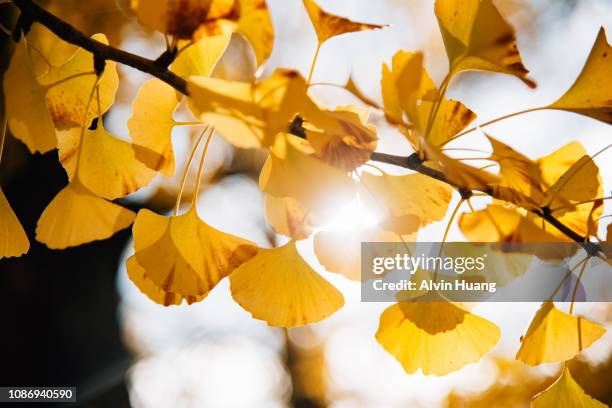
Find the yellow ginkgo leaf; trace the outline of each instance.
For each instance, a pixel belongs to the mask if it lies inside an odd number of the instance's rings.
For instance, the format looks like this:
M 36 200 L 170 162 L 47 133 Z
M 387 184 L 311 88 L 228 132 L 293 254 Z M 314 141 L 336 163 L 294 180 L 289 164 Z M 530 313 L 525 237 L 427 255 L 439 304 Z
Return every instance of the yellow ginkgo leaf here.
M 435 11 L 449 59 L 450 69 L 452 74 L 467 70 L 480 70 L 504 73 L 516 76 L 533 89 L 537 85 L 527 77 L 528 71 L 523 65 L 516 43 L 516 38 L 514 29 L 504 18 L 491 0 L 435 0 Z
M 423 153 L 422 139 L 426 140 L 429 145 L 438 148 L 450 141 L 453 137 L 467 127 L 477 117 L 472 111 L 460 102 L 443 97 L 437 104 L 440 97 L 437 87 L 424 68 L 422 53 L 415 53 L 399 51 L 393 56 L 391 68 L 384 63 L 381 83 L 385 115 L 390 122 L 397 125 L 406 125 L 408 121 L 412 126 L 411 132 L 404 131 L 416 151 Z
M 544 207 L 548 207 L 553 215 L 562 223 L 582 236 L 588 236 L 590 232 L 595 231 L 598 224 L 598 219 L 603 213 L 603 208 L 593 202 L 579 203 L 603 196 L 603 184 L 599 173 L 599 169 L 592 158 L 588 156 L 583 146 L 577 142 L 573 142 L 566 145 L 549 155 L 537 160 L 542 178 L 542 187 L 545 197 L 538 203 Z M 564 239 L 563 233 L 545 223 L 546 230 Z M 591 231 L 589 231 L 589 223 L 591 223 Z
M 150 182 L 155 175 L 154 171 L 146 167 L 143 163 L 136 159 L 134 149 L 131 144 L 116 137 L 106 131 L 100 121 L 95 130 L 85 129 L 82 136 L 80 128 L 72 128 L 68 130 L 58 132 L 58 138 L 59 158 L 71 181 L 77 174 L 79 182 L 96 195 L 110 200 L 127 195 L 136 191 Z
M 341 293 L 307 264 L 297 251 L 294 240 L 280 247 L 272 249 L 261 249 L 257 255 L 237 268 L 230 276 L 231 292 L 235 301 L 252 314 L 254 318 L 266 321 L 270 326 L 287 327 L 293 327 L 320 321 L 330 316 L 344 305 L 344 299 Z
M 354 183 L 347 173 L 324 162 L 316 157 L 312 149 L 305 140 L 292 135 L 283 133 L 278 135 L 276 143 L 272 146 L 270 155 L 261 172 L 259 180 L 260 189 L 269 194 L 279 197 L 292 197 L 308 209 L 317 211 L 336 207 L 339 203 L 348 202 L 355 194 Z
M 430 145 L 425 141 L 422 146 L 423 147 L 427 157 L 430 162 L 424 163 L 432 168 L 439 169 L 443 173 L 446 178 L 456 186 L 470 190 L 476 190 L 487 191 L 490 187 L 499 184 L 499 177 L 482 169 L 467 165 L 459 160 L 446 155 L 441 149 Z
M 33 73 L 25 38 L 23 36 L 17 44 L 9 65 L 3 79 L 3 89 L 5 98 L 6 114 L 9 129 L 13 135 L 24 143 L 32 153 L 37 152 L 44 153 L 56 147 L 56 140 L 54 124 L 46 104 L 45 95 L 46 89 L 37 80 Z
M 169 177 L 173 175 L 175 168 L 174 154 L 171 137 L 172 129 L 177 122 L 173 119 L 173 114 L 179 102 L 179 96 L 173 88 L 160 80 L 153 79 L 146 82 L 140 89 L 132 105 L 132 115 L 127 123 L 136 158 L 152 170 L 160 171 L 164 176 Z
M 64 64 L 60 66 L 51 66 L 47 72 L 38 78 L 41 83 L 48 87 L 46 98 L 49 110 L 56 126 L 60 128 L 82 125 L 90 96 L 97 79 L 94 73 L 94 59 L 92 53 L 80 47 L 75 54 Z M 104 71 L 98 83 L 98 88 L 100 107 L 100 112 L 98 112 L 98 97 L 95 93 L 90 105 L 85 122 L 86 126 L 95 118 L 107 111 L 114 102 L 119 80 L 115 62 L 110 60 L 105 63 Z M 91 39 L 107 44 L 107 37 L 103 34 L 95 34 Z
M 291 120 L 299 113 L 308 113 L 319 109 L 308 97 L 306 81 L 297 71 L 277 70 L 269 78 L 257 83 L 231 81 L 214 78 L 191 77 L 187 87 L 191 96 L 190 103 L 191 109 L 202 121 L 215 127 L 223 137 L 238 147 L 248 148 L 270 146 L 279 132 L 287 131 Z
M 290 197 L 277 197 L 269 194 L 265 194 L 264 203 L 266 218 L 276 232 L 296 240 L 306 239 L 311 233 L 311 229 L 310 220 L 306 209 L 294 199 Z
M 255 55 L 257 66 L 261 66 L 271 55 L 274 43 L 274 30 L 269 10 L 265 0 L 232 0 L 229 8 L 229 0 L 214 0 L 206 22 L 194 34 L 194 39 L 198 39 L 211 35 L 226 34 L 234 31 L 243 35 L 251 46 Z M 215 9 L 216 4 L 220 6 Z
M 56 66 L 64 64 L 73 56 L 77 49 L 76 45 L 66 42 L 57 36 L 45 26 L 39 23 L 33 23 L 26 37 L 28 44 L 32 46 L 30 49 L 30 60 L 33 74 L 37 77 L 45 73 L 49 67 L 49 63 Z
M 532 408 L 547 408 L 551 407 L 562 408 L 607 408 L 608 406 L 595 399 L 586 393 L 578 383 L 572 377 L 569 369 L 566 364 L 563 369 L 561 376 L 549 387 L 534 397 L 531 404 Z
M 590 346 L 606 332 L 605 328 L 594 322 L 562 312 L 556 308 L 552 302 L 544 302 L 536 314 L 522 340 L 521 346 L 515 358 L 529 365 L 538 365 L 543 363 L 567 361 Z
M 450 302 L 438 301 L 423 301 L 421 302 L 403 302 L 397 303 L 386 309 L 381 316 L 376 338 L 383 348 L 397 359 L 407 373 L 411 374 L 421 369 L 424 374 L 442 376 L 460 369 L 466 365 L 478 361 L 497 344 L 500 336 L 500 330 L 495 324 L 469 312 Z
M 138 19 L 140 23 L 164 33 L 174 35 L 180 38 L 190 38 L 198 27 L 205 22 L 214 0 L 187 0 L 183 1 L 169 0 L 138 0 L 132 3 L 135 7 Z
M 222 33 L 222 34 L 203 37 L 191 45 L 183 41 L 179 42 L 179 48 L 186 47 L 178 55 L 171 66 L 171 71 L 184 78 L 191 76 L 210 76 L 217 63 L 227 48 L 231 38 L 231 33 Z
M 395 217 L 406 215 L 414 215 L 419 218 L 419 226 L 423 227 L 433 222 L 441 220 L 445 215 L 452 196 L 452 188 L 447 184 L 427 176 L 418 173 L 400 176 L 389 175 L 384 173 L 380 176 L 363 172 L 360 179 L 374 197 L 372 205 L 384 205 L 389 211 L 389 215 Z
M 346 107 L 338 107 L 333 111 L 321 110 L 308 115 L 308 123 L 305 127 L 307 139 L 316 152 L 317 157 L 334 166 L 347 171 L 351 171 L 370 160 L 371 153 L 375 151 L 377 143 L 376 127 L 367 124 L 368 111 L 354 107 L 348 106 Z
M 583 69 L 574 83 L 567 92 L 547 108 L 565 110 L 588 116 L 607 123 L 612 124 L 612 91 L 610 87 L 608 79 L 612 76 L 612 48 L 607 41 L 605 32 L 602 26 L 599 32 L 597 38 Z
M 144 294 L 150 299 L 159 304 L 165 306 L 176 305 L 180 305 L 184 299 L 189 303 L 200 302 L 206 295 L 197 296 L 185 299 L 181 295 L 174 293 L 165 291 L 146 276 L 146 272 L 144 268 L 138 264 L 138 262 L 135 256 L 131 256 L 126 262 L 126 267 L 128 276 L 130 279 L 140 290 Z
M 135 257 L 137 262 L 145 271 L 143 276 L 165 292 L 177 294 L 184 298 L 190 303 L 200 300 L 237 266 L 254 255 L 256 251 L 255 246 L 248 241 L 217 230 L 207 224 L 198 217 L 195 206 L 185 213 L 177 216 L 167 217 L 159 215 L 145 209 L 139 211 L 133 226 Z M 141 279 L 136 282 L 142 285 L 141 290 L 147 292 L 147 281 Z
M 545 230 L 514 208 L 508 208 L 495 204 L 490 204 L 484 209 L 468 213 L 461 214 L 458 224 L 464 235 L 472 242 L 497 242 L 520 243 L 528 242 L 541 243 L 549 243 L 558 242 L 560 238 Z
M 30 245 L 29 240 L 21 224 L 12 209 L 6 197 L 0 188 L 0 259 L 10 257 L 18 257 L 28 252 Z
M 235 12 L 233 15 L 237 16 L 237 31 L 243 35 L 249 42 L 252 46 L 257 60 L 257 66 L 261 66 L 270 56 L 272 52 L 274 41 L 274 31 L 270 14 L 265 0 L 237 0 L 234 8 Z
M 320 8 L 314 0 L 302 0 L 317 34 L 319 45 L 331 38 L 336 36 L 353 32 L 385 28 L 385 25 L 380 25 L 355 22 L 343 17 L 337 16 L 327 12 Z
M 423 54 L 408 52 L 400 50 L 392 57 L 391 67 L 383 63 L 381 85 L 382 95 L 385 115 L 390 122 L 397 124 L 403 124 L 408 120 L 418 127 L 424 128 L 426 124 L 415 123 L 420 119 L 416 112 L 416 108 L 419 101 L 430 96 L 432 102 L 438 98 L 436 86 L 423 67 Z M 434 95 L 431 91 L 435 91 Z
M 500 191 L 508 191 L 498 187 L 506 187 L 516 192 L 513 196 L 499 197 L 505 194 L 497 194 L 498 197 L 507 199 L 515 204 L 523 206 L 530 204 L 529 201 L 537 203 L 542 202 L 544 198 L 541 186 L 543 181 L 540 167 L 537 162 L 531 160 L 505 144 L 497 140 L 491 136 L 487 135 L 493 149 L 490 159 L 498 163 L 500 168 L 499 175 L 500 179 L 498 184 L 493 188 Z
M 53 249 L 62 249 L 108 238 L 118 231 L 128 227 L 133 222 L 135 215 L 132 211 L 101 198 L 97 197 L 75 180 L 62 189 L 47 206 L 38 220 L 36 231 L 36 239 Z
M 357 281 L 362 280 L 361 261 L 361 244 L 364 242 L 414 242 L 416 238 L 416 234 L 404 235 L 389 231 L 377 226 L 355 230 L 353 229 L 320 231 L 314 237 L 313 241 L 314 251 L 318 260 L 325 268 L 329 272 L 342 274 L 346 278 Z M 390 250 L 389 256 L 394 256 L 395 250 Z M 414 222 L 418 224 L 419 220 L 415 218 Z

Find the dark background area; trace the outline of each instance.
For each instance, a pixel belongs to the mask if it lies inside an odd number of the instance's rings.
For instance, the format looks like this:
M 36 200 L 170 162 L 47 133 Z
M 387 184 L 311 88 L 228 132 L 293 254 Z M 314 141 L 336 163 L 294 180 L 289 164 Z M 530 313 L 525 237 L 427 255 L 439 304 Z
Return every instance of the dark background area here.
M 68 183 L 66 173 L 59 163 L 56 150 L 44 155 L 30 155 L 22 143 L 7 135 L 0 173 L 0 185 L 28 235 L 31 245 L 29 253 L 23 257 L 0 260 L 0 313 L 2 325 L 0 340 L 0 386 L 76 386 L 79 405 L 100 407 L 107 406 L 118 407 L 129 406 L 128 396 L 124 381 L 124 374 L 132 357 L 121 341 L 116 312 L 118 301 L 116 278 L 119 256 L 129 237 L 129 229 L 116 234 L 113 238 L 61 251 L 50 250 L 35 240 L 36 221 L 50 200 Z M 4 33 L 0 33 L 0 73 L 5 72 L 13 47 L 11 39 Z M 3 3 L 0 7 L 0 22 L 5 27 L 12 27 L 17 16 L 12 6 Z M 0 100 L 0 113 L 4 115 L 3 96 Z

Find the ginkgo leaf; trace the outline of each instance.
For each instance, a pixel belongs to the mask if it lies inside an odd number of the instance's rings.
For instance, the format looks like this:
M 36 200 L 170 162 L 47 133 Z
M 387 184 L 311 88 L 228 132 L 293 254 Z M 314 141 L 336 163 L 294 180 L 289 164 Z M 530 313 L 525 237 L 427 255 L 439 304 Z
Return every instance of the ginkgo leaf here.
M 548 207 L 557 219 L 577 233 L 587 237 L 589 233 L 589 221 L 595 228 L 598 224 L 597 219 L 603 214 L 603 208 L 592 202 L 581 204 L 577 203 L 594 199 L 603 195 L 603 188 L 599 170 L 592 158 L 588 156 L 583 146 L 577 142 L 571 142 L 547 156 L 537 160 L 542 178 L 542 188 L 545 192 L 545 198 L 538 203 L 544 207 Z M 563 239 L 563 233 L 545 223 L 547 230 Z
M 290 197 L 277 197 L 269 194 L 265 194 L 264 203 L 266 218 L 276 232 L 296 240 L 306 239 L 311 233 L 311 227 L 307 209 L 300 205 L 298 201 Z
M 206 295 L 197 296 L 190 298 L 185 298 L 178 294 L 165 291 L 146 276 L 146 272 L 144 268 L 138 264 L 138 262 L 135 256 L 131 256 L 126 262 L 127 273 L 129 278 L 139 289 L 145 295 L 154 302 L 164 306 L 176 305 L 180 305 L 184 299 L 189 303 L 200 302 Z
M 108 238 L 118 231 L 128 227 L 133 222 L 135 215 L 132 211 L 94 195 L 75 180 L 62 189 L 47 206 L 38 220 L 36 231 L 36 239 L 53 249 L 62 249 Z
M 186 44 L 183 42 L 179 42 L 179 48 L 185 47 L 177 56 L 171 66 L 171 71 L 184 78 L 191 76 L 210 76 L 217 63 L 227 48 L 231 38 L 231 33 L 221 33 L 223 34 L 208 36 L 204 37 L 192 44 Z
M 215 0 L 211 7 L 210 13 L 205 24 L 200 27 L 193 35 L 196 40 L 209 35 L 217 35 L 221 33 L 230 33 L 233 31 L 237 32 L 244 36 L 253 49 L 258 67 L 262 65 L 271 55 L 274 43 L 274 30 L 269 10 L 265 0 L 233 0 L 231 5 L 228 9 L 228 0 Z M 226 3 L 216 9 L 214 11 L 214 6 L 220 3 Z
M 173 88 L 160 80 L 153 79 L 146 82 L 140 89 L 132 105 L 132 115 L 127 123 L 136 158 L 152 170 L 160 171 L 164 176 L 169 177 L 173 175 L 175 168 L 174 154 L 171 137 L 172 129 L 177 122 L 173 119 L 173 114 L 179 102 L 179 96 Z
M 534 242 L 547 243 L 558 242 L 560 238 L 536 225 L 532 220 L 526 217 L 517 210 L 513 208 L 508 208 L 495 204 L 490 204 L 484 209 L 468 213 L 463 213 L 459 218 L 458 225 L 465 236 L 472 242 L 514 242 L 518 243 L 527 242 Z
M 252 46 L 257 60 L 257 66 L 261 66 L 271 55 L 274 42 L 274 31 L 270 14 L 265 0 L 237 0 L 234 10 L 237 17 L 237 31 L 243 35 L 249 42 Z
M 329 272 L 341 274 L 349 279 L 358 281 L 362 280 L 361 261 L 361 246 L 362 242 L 414 242 L 416 238 L 416 234 L 406 235 L 401 235 L 397 233 L 386 230 L 378 226 L 360 229 L 330 230 L 321 231 L 314 235 L 313 244 L 315 254 L 318 260 L 325 268 Z M 413 222 L 418 225 L 419 220 L 415 216 Z M 389 256 L 393 256 L 396 251 L 390 250 Z
M 348 80 L 344 86 L 345 89 L 351 93 L 362 102 L 366 105 L 370 106 L 377 109 L 381 109 L 380 105 L 375 101 L 362 92 L 362 91 L 355 82 L 352 76 L 349 76 Z
M 530 205 L 529 201 L 538 203 L 543 201 L 544 197 L 542 190 L 542 179 L 541 168 L 536 161 L 531 160 L 505 144 L 497 140 L 488 134 L 487 137 L 493 149 L 490 159 L 498 163 L 500 168 L 499 175 L 500 179 L 497 186 L 506 187 L 519 193 L 512 196 L 500 197 L 521 206 Z
M 80 127 L 58 132 L 58 138 L 59 158 L 71 181 L 77 175 L 80 182 L 93 193 L 99 196 L 110 200 L 127 195 L 136 191 L 150 182 L 155 175 L 154 171 L 146 167 L 143 163 L 136 159 L 134 150 L 131 144 L 116 137 L 106 131 L 100 121 L 95 130 L 84 129 L 82 137 Z
M 320 8 L 314 0 L 303 0 L 303 2 L 317 35 L 319 45 L 331 38 L 336 36 L 353 32 L 385 28 L 385 25 L 380 25 L 355 22 L 343 17 L 337 16 L 327 12 Z
M 376 127 L 367 124 L 368 111 L 347 105 L 346 107 L 338 107 L 333 111 L 321 110 L 308 115 L 308 122 L 305 126 L 307 139 L 320 159 L 334 166 L 347 171 L 351 171 L 370 160 L 371 153 L 375 151 L 377 143 Z
M 547 408 L 551 407 L 564 408 L 605 408 L 608 406 L 600 402 L 587 394 L 573 378 L 567 365 L 565 365 L 562 374 L 553 384 L 533 398 L 531 406 L 534 408 Z
M 3 79 L 3 89 L 5 98 L 6 114 L 9 129 L 13 135 L 24 143 L 32 153 L 37 152 L 44 153 L 56 147 L 55 131 L 53 121 L 46 104 L 45 95 L 46 89 L 37 80 L 33 73 L 25 38 L 22 36 L 17 44 L 9 65 Z
M 277 134 L 288 130 L 289 124 L 296 114 L 303 112 L 307 113 L 319 110 L 307 95 L 307 84 L 303 77 L 295 71 L 283 70 L 279 69 L 266 79 L 257 83 L 231 81 L 214 78 L 191 77 L 188 86 L 192 110 L 202 121 L 215 127 L 223 137 L 236 146 L 246 148 L 269 146 L 273 143 Z
M 270 326 L 287 327 L 293 327 L 320 321 L 330 316 L 344 305 L 344 299 L 341 293 L 307 264 L 298 252 L 294 241 L 290 241 L 279 248 L 269 249 L 261 249 L 257 255 L 237 268 L 230 276 L 230 281 L 232 296 L 237 303 L 252 314 L 254 318 L 266 321 Z
M 316 157 L 306 141 L 290 134 L 280 134 L 271 150 L 270 155 L 261 172 L 259 181 L 260 189 L 269 194 L 279 197 L 292 197 L 308 209 L 316 210 L 336 207 L 339 203 L 348 202 L 355 194 L 354 183 L 347 173 L 324 162 Z
M 6 197 L 0 188 L 0 259 L 11 257 L 18 257 L 28 252 L 30 245 L 29 240 L 19 220 L 13 211 Z
M 594 322 L 562 312 L 556 308 L 552 302 L 544 302 L 539 309 L 522 339 L 521 346 L 515 358 L 529 365 L 538 365 L 544 363 L 566 361 L 590 346 L 606 332 L 605 328 Z
M 422 100 L 434 101 L 438 99 L 438 95 L 436 86 L 423 67 L 423 53 L 413 53 L 400 50 L 392 57 L 391 67 L 383 63 L 381 85 L 385 115 L 392 123 L 399 124 L 405 123 L 407 119 L 419 128 L 424 128 L 428 123 L 418 123 L 420 118 L 416 111 L 417 103 Z
M 395 176 L 384 173 L 380 177 L 365 172 L 361 174 L 361 181 L 375 198 L 373 205 L 382 205 L 389 209 L 389 215 L 396 217 L 409 214 L 419 217 L 419 226 L 423 227 L 433 222 L 441 220 L 446 214 L 452 195 L 452 188 L 447 184 L 427 176 L 418 173 L 400 176 Z
M 174 35 L 180 38 L 190 38 L 198 27 L 204 23 L 214 0 L 187 0 L 183 1 L 167 0 L 137 0 L 133 5 L 140 23 L 164 33 Z
M 492 186 L 499 183 L 499 177 L 482 169 L 467 165 L 459 160 L 448 156 L 439 148 L 432 146 L 425 142 L 422 146 L 429 161 L 430 167 L 439 168 L 447 179 L 455 185 L 468 190 L 477 190 L 486 191 Z
M 135 255 L 137 262 L 145 271 L 144 276 L 165 292 L 170 292 L 184 297 L 190 303 L 202 298 L 237 266 L 254 255 L 256 247 L 248 241 L 217 230 L 207 224 L 198 217 L 195 206 L 185 213 L 177 216 L 167 217 L 159 215 L 145 209 L 139 211 L 133 226 Z M 140 280 L 141 290 L 146 291 L 147 280 Z
M 26 36 L 26 40 L 31 47 L 30 51 L 37 50 L 30 53 L 30 59 L 32 71 L 36 77 L 45 73 L 49 67 L 49 63 L 56 66 L 62 65 L 68 61 L 75 53 L 77 49 L 75 45 L 64 41 L 43 25 L 39 23 L 33 23 L 30 29 Z
M 82 125 L 89 99 L 97 79 L 94 73 L 94 59 L 92 54 L 87 50 L 79 48 L 70 60 L 60 66 L 51 66 L 47 72 L 38 78 L 41 83 L 48 87 L 46 98 L 49 110 L 56 126 L 60 128 Z M 97 91 L 90 104 L 85 122 L 86 126 L 95 118 L 107 111 L 114 102 L 119 80 L 115 61 L 105 61 L 104 71 L 99 80 Z M 105 34 L 96 34 L 91 38 L 102 43 L 108 44 Z M 100 104 L 100 112 L 98 112 L 98 93 Z
M 393 56 L 391 68 L 384 63 L 381 83 L 385 114 L 386 118 L 393 124 L 405 126 L 409 122 L 412 127 L 410 131 L 404 131 L 415 150 L 422 153 L 424 149 L 422 139 L 426 140 L 427 144 L 436 148 L 441 147 L 469 125 L 477 117 L 472 111 L 460 102 L 441 97 L 435 84 L 423 67 L 423 54 L 399 51 Z
M 590 54 L 581 72 L 569 90 L 555 102 L 548 106 L 549 109 L 556 109 L 565 110 L 588 116 L 607 123 L 612 124 L 612 91 L 610 87 L 608 78 L 612 77 L 612 48 L 606 38 L 605 30 L 602 27 L 599 32 Z
M 420 368 L 425 375 L 433 374 L 441 376 L 460 369 L 466 365 L 478 361 L 495 346 L 500 336 L 500 330 L 495 324 L 469 312 L 450 302 L 439 301 L 435 302 L 424 301 L 422 302 L 402 302 L 394 304 L 382 313 L 376 338 L 382 347 L 399 361 L 406 372 L 410 374 L 414 373 Z
M 449 59 L 450 69 L 452 74 L 467 70 L 480 70 L 504 73 L 516 76 L 533 89 L 537 85 L 527 77 L 528 71 L 523 65 L 516 43 L 516 38 L 514 29 L 504 18 L 491 0 L 435 0 L 435 11 Z

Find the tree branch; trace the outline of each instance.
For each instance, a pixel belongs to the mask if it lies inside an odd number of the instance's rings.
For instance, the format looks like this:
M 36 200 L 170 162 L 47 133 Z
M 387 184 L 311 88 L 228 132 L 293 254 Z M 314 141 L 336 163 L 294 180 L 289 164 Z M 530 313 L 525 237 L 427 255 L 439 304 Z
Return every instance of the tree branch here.
M 151 60 L 102 43 L 87 36 L 68 23 L 62 20 L 36 4 L 31 0 L 11 0 L 18 7 L 27 21 L 38 22 L 43 25 L 63 40 L 93 53 L 96 60 L 111 60 L 134 68 L 142 72 L 152 75 L 166 83 L 184 95 L 188 95 L 187 82 L 166 68 L 169 64 L 167 51 L 156 60 Z M 441 172 L 424 165 L 416 153 L 406 156 L 398 156 L 377 152 L 373 152 L 371 160 L 410 169 L 448 184 L 458 189 L 462 196 L 468 196 L 472 193 L 453 183 Z M 549 211 L 529 210 L 547 221 L 575 242 L 583 244 L 587 250 L 598 251 L 599 245 L 590 243 L 587 238 L 583 237 L 559 221 Z M 291 132 L 301 137 L 305 137 L 304 131 L 300 129 L 301 123 L 294 129 L 294 122 L 290 127 Z M 481 191 L 496 199 L 494 191 Z
M 414 153 L 409 156 L 398 156 L 382 153 L 374 152 L 371 156 L 371 160 L 406 168 L 431 177 L 448 184 L 458 189 L 462 194 L 465 194 L 465 189 L 449 180 L 442 172 L 425 166 L 416 153 Z M 533 209 L 528 210 L 547 221 L 572 240 L 578 243 L 589 243 L 587 238 L 583 237 L 561 222 L 548 211 Z M 505 200 L 504 198 L 496 196 L 495 190 L 477 190 L 494 198 Z M 598 249 L 598 245 L 593 244 L 590 249 Z
M 36 4 L 30 0 L 13 0 L 13 2 L 20 10 L 24 15 L 28 16 L 31 21 L 39 22 L 65 41 L 89 51 L 96 56 L 105 60 L 111 60 L 131 67 L 156 77 L 171 86 L 182 94 L 188 95 L 187 86 L 186 81 L 167 69 L 168 65 L 165 60 L 161 63 L 128 52 L 105 44 L 95 40 L 87 36 L 68 23 L 62 20 Z

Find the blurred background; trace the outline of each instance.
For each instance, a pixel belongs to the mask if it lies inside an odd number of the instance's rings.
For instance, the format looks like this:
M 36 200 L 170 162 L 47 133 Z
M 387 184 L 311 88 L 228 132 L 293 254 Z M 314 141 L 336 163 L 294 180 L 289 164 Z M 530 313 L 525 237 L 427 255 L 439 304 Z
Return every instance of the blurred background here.
M 110 239 L 62 251 L 52 251 L 33 240 L 37 218 L 56 193 L 67 183 L 56 152 L 31 156 L 20 142 L 9 136 L 0 170 L 0 183 L 32 242 L 28 256 L 0 261 L 0 314 L 3 327 L 0 336 L 0 385 L 78 386 L 78 398 L 83 406 L 188 407 L 449 407 L 528 406 L 530 398 L 550 384 L 560 370 L 559 363 L 528 367 L 513 358 L 538 304 L 481 304 L 473 311 L 501 326 L 503 336 L 494 350 L 479 362 L 444 377 L 405 374 L 399 363 L 379 346 L 374 337 L 380 314 L 388 304 L 360 302 L 359 284 L 327 272 L 317 263 L 308 239 L 298 247 L 309 262 L 345 294 L 346 306 L 324 322 L 288 331 L 267 326 L 233 303 L 226 279 L 201 303 L 165 308 L 150 301 L 127 278 L 124 262 L 133 253 L 129 228 Z M 524 63 L 539 86 L 531 91 L 514 77 L 481 73 L 462 74 L 452 84 L 448 96 L 459 99 L 478 114 L 478 123 L 555 100 L 572 82 L 580 71 L 601 25 L 612 35 L 612 2 L 607 0 L 495 0 L 496 4 L 515 26 Z M 319 0 L 326 10 L 358 21 L 391 24 L 387 30 L 358 33 L 330 40 L 321 50 L 312 82 L 344 84 L 350 74 L 364 94 L 380 101 L 380 68 L 398 50 L 424 50 L 427 69 L 438 84 L 447 71 L 447 59 L 433 11 L 433 0 Z M 217 228 L 251 239 L 262 246 L 273 246 L 284 239 L 275 235 L 264 219 L 262 196 L 257 186 L 257 177 L 266 153 L 235 149 L 216 136 L 207 158 L 205 184 L 198 209 L 203 219 Z M 608 145 L 611 129 L 604 124 L 578 115 L 543 111 L 511 119 L 488 128 L 491 134 L 532 158 L 542 157 L 572 140 L 580 140 L 591 154 Z M 164 50 L 164 37 L 138 24 L 126 0 L 44 1 L 40 4 L 87 33 L 105 32 L 111 44 L 154 59 Z M 274 52 L 260 74 L 266 76 L 278 67 L 293 67 L 307 75 L 316 45 L 315 34 L 300 0 L 268 0 L 276 33 Z M 612 334 L 610 329 L 604 337 L 569 363 L 574 377 L 587 393 L 608 405 L 612 404 Z M 120 83 L 116 103 L 104 119 L 106 128 L 119 137 L 128 138 L 126 123 L 131 114 L 131 104 L 146 75 L 119 65 Z M 148 208 L 163 214 L 173 205 L 179 177 L 169 179 L 157 178 L 150 186 L 120 201 L 131 209 Z M 215 74 L 238 79 L 253 74 L 245 58 L 251 52 L 240 37 L 235 37 Z M 379 128 L 379 151 L 408 155 L 411 149 L 403 137 L 387 126 L 379 112 L 373 112 L 369 120 Z M 348 93 L 330 86 L 314 86 L 313 93 L 328 106 L 360 103 Z M 612 329 L 612 306 L 604 303 L 577 304 L 576 311 Z M 173 137 L 179 176 L 194 137 L 186 127 L 175 128 Z M 596 158 L 604 179 L 606 196 L 612 189 L 610 152 Z M 0 23 L 10 30 L 18 16 L 12 4 L 0 4 Z M 8 36 L 1 33 L 0 71 L 5 71 L 14 45 Z M 419 233 L 419 240 L 439 241 L 446 224 L 444 220 Z M 349 225 L 365 216 L 359 208 L 340 213 L 336 223 Z M 477 133 L 461 139 L 461 147 L 490 149 Z M 463 240 L 460 232 L 453 227 L 449 240 Z

